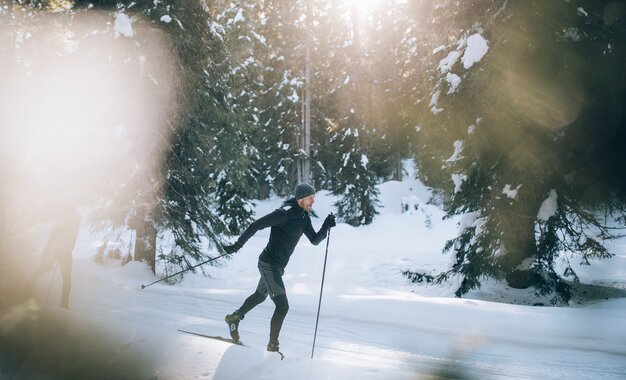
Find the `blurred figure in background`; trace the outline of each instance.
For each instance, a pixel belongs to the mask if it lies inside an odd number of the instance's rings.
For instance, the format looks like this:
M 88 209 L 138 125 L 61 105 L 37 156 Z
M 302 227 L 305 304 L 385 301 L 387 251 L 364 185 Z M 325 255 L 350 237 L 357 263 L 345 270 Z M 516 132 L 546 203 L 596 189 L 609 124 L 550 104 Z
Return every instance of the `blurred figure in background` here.
M 77 206 L 75 198 L 71 196 L 66 196 L 52 207 L 55 209 L 52 229 L 46 245 L 42 253 L 39 266 L 35 273 L 32 275 L 31 285 L 33 289 L 36 282 L 43 274 L 54 268 L 54 263 L 58 264 L 62 276 L 63 282 L 60 307 L 69 309 L 69 299 L 71 288 L 72 255 L 78 235 L 81 219 Z M 51 280 L 54 281 L 54 273 Z

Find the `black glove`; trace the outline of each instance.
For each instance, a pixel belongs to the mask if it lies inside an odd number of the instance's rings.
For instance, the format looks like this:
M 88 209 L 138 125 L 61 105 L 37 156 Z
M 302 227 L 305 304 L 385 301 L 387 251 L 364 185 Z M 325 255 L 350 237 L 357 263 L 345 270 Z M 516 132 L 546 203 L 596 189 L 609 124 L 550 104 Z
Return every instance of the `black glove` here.
M 237 252 L 241 247 L 242 246 L 238 243 L 235 243 L 231 245 L 227 245 L 223 246 L 223 249 L 226 254 L 231 254 Z
M 322 229 L 328 230 L 329 229 L 336 226 L 335 216 L 331 213 L 325 219 L 322 225 Z

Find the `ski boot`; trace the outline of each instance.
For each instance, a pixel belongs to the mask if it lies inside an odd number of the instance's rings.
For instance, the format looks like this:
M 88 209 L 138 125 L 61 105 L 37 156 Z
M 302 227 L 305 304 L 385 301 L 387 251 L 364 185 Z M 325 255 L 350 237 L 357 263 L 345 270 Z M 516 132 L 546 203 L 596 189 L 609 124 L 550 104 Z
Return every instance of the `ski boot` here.
M 276 339 L 274 339 L 270 338 L 270 340 L 267 346 L 267 351 L 272 352 L 279 352 L 279 341 Z
M 237 312 L 239 311 L 236 311 L 227 315 L 225 318 L 225 320 L 228 325 L 231 338 L 236 342 L 240 342 L 240 336 L 238 331 L 238 327 L 239 323 L 243 318 L 244 317 Z

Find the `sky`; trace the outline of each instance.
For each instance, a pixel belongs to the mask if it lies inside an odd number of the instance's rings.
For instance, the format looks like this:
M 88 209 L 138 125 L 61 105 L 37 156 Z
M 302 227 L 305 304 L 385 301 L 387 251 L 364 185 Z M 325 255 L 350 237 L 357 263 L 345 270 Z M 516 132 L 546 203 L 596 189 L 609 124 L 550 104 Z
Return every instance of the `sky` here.
M 381 213 L 371 225 L 356 228 L 340 223 L 331 232 L 314 359 L 311 354 L 326 242 L 314 246 L 304 238 L 299 243 L 284 276 L 291 307 L 279 338 L 286 360 L 265 351 L 273 305 L 269 300 L 248 313 L 240 326 L 241 338 L 248 348 L 177 332 L 182 329 L 204 334 L 229 336 L 223 317 L 236 309 L 255 288 L 258 280 L 256 261 L 269 236 L 269 229 L 258 232 L 233 258 L 217 267 L 206 267 L 210 277 L 190 273 L 174 286 L 161 282 L 141 290 L 141 286 L 157 280 L 145 264 L 133 262 L 122 267 L 115 259 L 98 264 L 93 259 L 102 237 L 93 234 L 84 225 L 74 252 L 73 286 L 69 310 L 59 308 L 61 280 L 58 273 L 49 272 L 37 281 L 32 308 L 82 337 L 90 335 L 83 331 L 99 331 L 98 340 L 111 372 L 117 368 L 109 363 L 134 358 L 143 363 L 135 378 L 190 379 L 417 379 L 459 376 L 476 379 L 617 379 L 626 377 L 626 300 L 623 295 L 625 289 L 626 255 L 621 248 L 626 241 L 616 243 L 618 254 L 611 259 L 592 263 L 592 267 L 576 267 L 583 283 L 610 286 L 622 291 L 622 298 L 577 294 L 569 306 L 531 306 L 539 302 L 549 305 L 526 290 L 514 290 L 501 283 L 488 280 L 483 288 L 459 299 L 453 296 L 459 279 L 438 286 L 410 284 L 399 272 L 406 269 L 429 271 L 434 274 L 449 267 L 451 256 L 440 253 L 445 240 L 457 235 L 462 218 L 442 220 L 443 212 L 435 206 L 426 204 L 430 191 L 416 180 L 392 181 L 380 185 Z M 324 216 L 333 210 L 334 197 L 323 191 L 317 194 L 315 228 L 320 226 Z M 259 217 L 280 206 L 281 198 L 258 202 L 255 215 Z M 19 380 L 46 367 L 35 358 L 21 368 Z M 60 357 L 53 363 L 64 363 L 64 350 L 54 354 Z M 41 244 L 45 244 L 45 226 L 41 226 Z

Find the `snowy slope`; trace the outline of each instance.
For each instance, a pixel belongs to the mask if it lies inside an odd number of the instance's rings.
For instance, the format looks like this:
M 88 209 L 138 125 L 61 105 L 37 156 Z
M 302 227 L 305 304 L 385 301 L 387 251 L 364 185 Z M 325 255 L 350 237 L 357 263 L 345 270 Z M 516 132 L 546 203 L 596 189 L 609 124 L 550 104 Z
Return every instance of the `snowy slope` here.
M 38 281 L 36 298 L 47 313 L 68 324 L 94 326 L 105 331 L 115 356 L 120 352 L 140 358 L 145 365 L 139 377 L 169 379 L 404 379 L 443 377 L 495 378 L 614 379 L 626 378 L 626 299 L 622 298 L 568 307 L 536 307 L 453 297 L 454 284 L 439 286 L 417 286 L 407 283 L 400 273 L 403 269 L 440 270 L 447 267 L 450 258 L 440 253 L 443 242 L 455 234 L 457 220 L 441 220 L 442 211 L 425 203 L 429 196 L 428 190 L 417 181 L 387 182 L 380 186 L 383 209 L 372 225 L 356 229 L 342 223 L 332 230 L 320 320 L 314 359 L 310 359 L 326 242 L 316 246 L 302 239 L 283 277 L 288 289 L 290 309 L 281 334 L 281 350 L 288 356 L 282 363 L 277 355 L 265 352 L 273 304 L 268 300 L 248 314 L 240 327 L 243 341 L 251 347 L 247 348 L 177 332 L 178 328 L 216 335 L 228 335 L 223 315 L 235 310 L 254 289 L 258 280 L 256 260 L 268 237 L 269 229 L 258 232 L 235 257 L 218 268 L 209 267 L 210 278 L 192 274 L 176 285 L 156 284 L 140 291 L 140 286 L 156 279 L 141 263 L 132 263 L 123 267 L 97 265 L 92 259 L 98 238 L 83 232 L 75 255 L 71 311 L 55 308 L 60 293 L 60 277 L 56 275 L 50 296 L 46 303 L 51 273 Z M 586 278 L 625 288 L 626 253 L 585 272 Z M 321 191 L 314 207 L 320 218 L 313 221 L 315 227 L 319 227 L 324 216 L 332 210 L 333 197 Z M 256 213 L 260 216 L 279 206 L 280 199 L 259 202 Z M 497 288 L 490 282 L 476 297 Z M 28 378 L 28 371 L 23 369 L 17 378 Z M 408 212 L 402 212 L 402 203 L 410 205 Z

